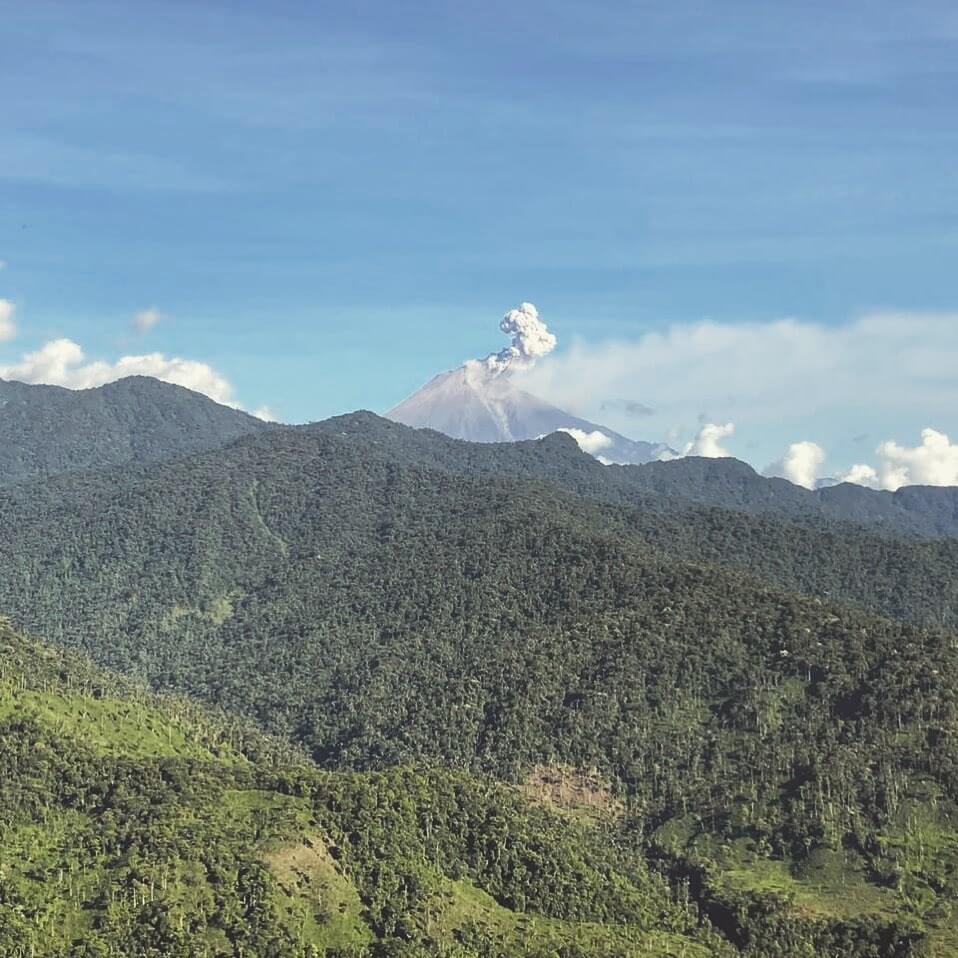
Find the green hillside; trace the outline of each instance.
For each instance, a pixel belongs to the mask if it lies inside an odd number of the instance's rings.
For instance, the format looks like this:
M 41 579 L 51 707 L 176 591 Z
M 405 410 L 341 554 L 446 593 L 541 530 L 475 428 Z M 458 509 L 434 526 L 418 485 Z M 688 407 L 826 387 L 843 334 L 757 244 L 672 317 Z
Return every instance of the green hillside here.
M 93 389 L 75 390 L 55 386 L 0 380 L 0 485 L 41 480 L 66 472 L 103 469 L 111 466 L 154 463 L 223 445 L 235 439 L 270 427 L 246 413 L 224 406 L 194 391 L 139 375 Z
M 701 956 L 734 952 L 698 923 L 694 910 L 673 901 L 665 883 L 638 858 L 610 843 L 610 820 L 575 821 L 500 784 L 434 770 L 396 769 L 384 774 L 324 774 L 254 731 L 179 700 L 153 696 L 0 626 L 0 954 L 7 956 L 177 956 L 570 955 Z
M 10 799 L 12 863 L 51 862 L 16 879 L 17 894 L 50 897 L 28 913 L 45 935 L 55 926 L 125 955 L 145 903 L 141 886 L 122 909 L 111 896 L 113 868 L 154 861 L 166 842 L 183 865 L 163 874 L 172 895 L 149 926 L 171 936 L 156 955 L 197 946 L 249 954 L 307 954 L 306 945 L 393 954 L 741 954 L 760 958 L 944 956 L 956 953 L 952 902 L 958 893 L 958 727 L 955 542 L 880 537 L 859 527 L 759 517 L 656 499 L 627 503 L 571 492 L 566 479 L 542 477 L 568 460 L 567 444 L 551 439 L 508 452 L 530 472 L 471 470 L 468 460 L 420 464 L 359 420 L 356 429 L 280 429 L 164 466 L 64 477 L 0 491 L 0 604 L 23 626 L 180 698 L 156 698 L 75 659 L 43 669 L 49 650 L 4 671 Z M 144 850 L 139 858 L 102 841 L 118 782 L 133 804 L 119 814 Z M 99 876 L 77 893 L 58 890 L 60 855 L 90 849 L 80 868 Z M 312 897 L 336 904 L 313 912 Z M 213 864 L 196 854 L 221 848 Z

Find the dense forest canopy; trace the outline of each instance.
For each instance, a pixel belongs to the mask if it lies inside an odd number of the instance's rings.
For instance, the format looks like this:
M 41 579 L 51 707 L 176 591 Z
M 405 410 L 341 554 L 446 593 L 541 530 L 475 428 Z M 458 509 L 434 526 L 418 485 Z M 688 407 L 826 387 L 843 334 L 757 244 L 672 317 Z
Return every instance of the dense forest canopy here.
M 276 957 L 365 956 L 621 955 L 699 958 L 736 953 L 691 903 L 675 900 L 665 877 L 651 870 L 640 854 L 615 842 L 612 818 L 571 815 L 492 781 L 439 770 L 404 768 L 371 775 L 321 773 L 282 744 L 230 718 L 176 698 L 158 696 L 0 626 L 0 954 L 7 956 L 272 956 Z
M 55 386 L 0 380 L 0 484 L 39 480 L 63 473 L 128 464 L 144 464 L 168 460 L 178 455 L 214 448 L 267 427 L 263 422 L 240 411 L 228 408 L 192 391 L 148 377 L 130 377 L 95 389 L 73 390 Z
M 763 958 L 958 954 L 958 923 L 950 907 L 958 889 L 957 541 L 945 536 L 947 497 L 878 497 L 857 523 L 742 471 L 741 463 L 672 463 L 691 485 L 659 488 L 664 471 L 603 468 L 563 435 L 509 446 L 472 446 L 358 414 L 309 427 L 260 430 L 225 445 L 152 463 L 76 472 L 0 488 L 0 605 L 18 626 L 134 678 L 134 684 L 8 632 L 3 654 L 6 780 L 41 784 L 4 791 L 14 840 L 54 864 L 65 847 L 87 847 L 66 919 L 57 896 L 41 906 L 0 906 L 0 929 L 22 911 L 39 931 L 58 920 L 113 954 L 160 933 L 156 954 L 178 954 L 200 935 L 211 954 L 251 953 L 240 929 L 283 942 L 278 954 L 392 954 L 740 954 Z M 130 853 L 98 838 L 118 780 L 137 796 L 121 810 L 132 843 L 147 860 L 168 844 L 167 897 L 114 892 L 114 872 Z M 317 871 L 349 919 L 333 947 L 328 918 L 306 915 Z M 223 859 L 198 862 L 175 829 L 198 820 Z M 169 806 L 174 820 L 158 846 L 150 818 Z M 22 875 L 8 895 L 40 894 Z M 187 901 L 204 903 L 193 926 L 184 918 Z

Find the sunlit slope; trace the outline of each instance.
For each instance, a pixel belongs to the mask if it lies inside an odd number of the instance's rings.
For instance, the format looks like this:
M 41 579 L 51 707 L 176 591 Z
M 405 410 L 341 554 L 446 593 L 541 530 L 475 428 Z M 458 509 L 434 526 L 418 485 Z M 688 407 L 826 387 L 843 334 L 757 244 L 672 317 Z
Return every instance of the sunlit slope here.
M 702 956 L 733 952 L 695 922 L 638 859 L 615 851 L 602 830 L 575 826 L 506 787 L 445 773 L 402 770 L 376 775 L 330 775 L 313 770 L 284 747 L 225 717 L 212 715 L 181 700 L 156 698 L 1 627 L 0 636 L 0 953 L 5 956 L 390 955 L 568 955 Z

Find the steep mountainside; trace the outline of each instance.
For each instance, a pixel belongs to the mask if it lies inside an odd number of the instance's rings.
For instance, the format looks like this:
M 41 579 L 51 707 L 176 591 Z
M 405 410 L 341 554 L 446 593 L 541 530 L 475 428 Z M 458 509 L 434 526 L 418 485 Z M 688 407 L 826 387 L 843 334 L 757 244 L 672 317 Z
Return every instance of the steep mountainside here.
M 661 444 L 631 440 L 608 428 L 572 415 L 516 387 L 508 373 L 493 373 L 486 362 L 472 360 L 458 368 L 439 375 L 386 414 L 393 421 L 417 428 L 429 428 L 454 438 L 475 442 L 510 442 L 535 439 L 559 430 L 577 430 L 588 447 L 588 451 L 607 460 L 622 463 L 645 463 L 654 459 L 667 448 Z
M 305 743 L 325 764 L 374 766 L 428 756 L 509 775 L 525 762 L 600 762 L 661 809 L 739 776 L 752 746 L 720 769 L 704 758 L 725 720 L 720 702 L 740 699 L 754 683 L 802 679 L 805 691 L 792 705 L 805 710 L 825 694 L 819 683 L 834 673 L 833 655 L 844 657 L 832 696 L 855 695 L 860 673 L 884 668 L 888 648 L 916 643 L 944 663 L 951 655 L 951 638 L 768 588 L 754 577 L 786 578 L 780 554 L 792 547 L 792 574 L 809 577 L 835 559 L 801 552 L 813 539 L 792 544 L 789 528 L 724 526 L 721 514 L 695 515 L 696 528 L 652 549 L 643 534 L 644 514 L 572 498 L 549 485 L 464 476 L 397 465 L 354 439 L 287 430 L 144 473 L 66 477 L 37 489 L 13 488 L 0 496 L 2 602 L 20 621 L 65 643 L 84 647 L 106 663 L 234 707 Z M 887 587 L 909 617 L 922 618 L 928 590 L 937 616 L 953 621 L 954 543 L 884 544 L 881 539 L 835 537 L 857 564 L 848 579 L 818 582 L 877 607 Z M 663 757 L 642 731 L 666 699 L 670 708 L 690 697 L 706 709 Z M 752 535 L 751 578 L 680 556 Z M 945 667 L 924 692 L 927 708 L 945 694 Z M 646 762 L 662 766 L 663 782 L 647 776 Z M 712 769 L 700 783 L 685 765 Z M 920 562 L 914 579 L 896 570 Z M 807 735 L 808 713 L 793 717 Z
M 209 449 L 265 428 L 265 424 L 249 415 L 220 405 L 197 393 L 147 377 L 132 377 L 94 389 L 76 391 L 57 387 L 0 380 L 0 484 L 39 479 L 64 472 L 132 463 L 146 464 L 205 449 Z
M 433 770 L 397 769 L 373 775 L 323 775 L 284 746 L 223 715 L 212 714 L 184 700 L 153 696 L 84 662 L 19 636 L 0 622 L 0 953 L 7 958 L 90 958 L 114 955 L 146 957 L 380 958 L 387 956 L 567 958 L 733 958 L 737 951 L 671 895 L 663 878 L 651 872 L 638 849 L 612 839 L 616 821 L 603 807 L 553 803 L 486 780 Z M 879 931 L 889 923 L 878 918 L 865 927 Z
M 442 925 L 421 897 L 425 871 L 396 881 L 378 850 L 414 820 L 427 836 L 412 843 L 412 858 L 437 865 L 453 913 L 482 914 L 440 954 L 522 954 L 489 930 L 526 927 L 494 909 L 535 910 L 557 921 L 633 923 L 644 907 L 626 888 L 577 911 L 582 883 L 521 842 L 510 881 L 546 883 L 562 905 L 531 898 L 526 884 L 488 885 L 481 858 L 462 885 L 461 857 L 516 847 L 494 824 L 508 791 L 484 792 L 475 816 L 443 795 L 474 795 L 471 775 L 493 775 L 541 796 L 594 792 L 613 817 L 611 847 L 634 857 L 602 860 L 644 895 L 653 893 L 639 855 L 667 874 L 684 902 L 719 928 L 740 954 L 763 958 L 877 958 L 956 953 L 958 934 L 949 905 L 958 892 L 958 642 L 955 637 L 958 542 L 895 538 L 816 516 L 796 520 L 707 507 L 643 488 L 581 454 L 567 436 L 511 445 L 468 445 L 363 414 L 304 428 L 276 428 L 173 463 L 77 474 L 0 490 L 0 603 L 21 623 L 160 687 L 191 693 L 299 743 L 340 782 L 384 782 L 377 797 L 336 798 L 332 808 L 405 809 L 399 826 L 384 811 L 356 833 L 370 864 L 372 934 L 403 940 Z M 1 738 L 17 770 L 0 781 L 61 781 L 70 767 L 34 768 L 55 746 L 19 728 Z M 563 931 L 566 954 L 630 954 L 623 944 L 585 945 L 580 927 Z M 436 831 L 435 808 L 476 826 L 462 838 Z M 421 787 L 394 767 L 421 763 L 455 772 L 431 772 Z M 241 892 L 244 909 L 265 899 L 260 885 Z M 571 861 L 596 838 L 572 836 Z M 274 781 L 249 788 L 301 795 Z M 693 934 L 670 917 L 656 929 Z M 231 796 L 216 792 L 215 808 L 230 807 Z

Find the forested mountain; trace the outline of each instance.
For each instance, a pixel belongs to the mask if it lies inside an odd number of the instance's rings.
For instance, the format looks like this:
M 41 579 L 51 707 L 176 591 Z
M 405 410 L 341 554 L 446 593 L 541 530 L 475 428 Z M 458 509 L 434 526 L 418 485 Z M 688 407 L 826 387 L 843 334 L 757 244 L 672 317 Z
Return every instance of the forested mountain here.
M 362 958 L 440 956 L 445 958 L 633 956 L 637 958 L 731 958 L 739 952 L 648 866 L 610 812 L 566 802 L 562 806 L 506 786 L 456 773 L 409 768 L 368 775 L 321 773 L 282 745 L 230 718 L 177 699 L 154 696 L 83 661 L 22 637 L 0 623 L 0 953 L 6 958 L 205 958 L 215 956 L 270 958 Z M 861 927 L 870 935 L 902 934 L 897 923 L 877 920 Z
M 829 520 L 867 525 L 884 532 L 934 538 L 958 536 L 958 488 L 910 486 L 891 493 L 845 483 L 811 492 L 780 478 L 765 478 L 740 460 L 687 457 L 669 461 L 626 466 L 602 464 L 580 450 L 572 436 L 558 432 L 538 442 L 488 444 L 460 442 L 431 430 L 409 430 L 364 411 L 314 424 L 308 429 L 354 436 L 387 448 L 394 461 L 432 465 L 467 474 L 489 473 L 550 480 L 575 493 L 620 502 L 642 502 L 652 495 L 671 500 L 662 508 L 675 509 L 691 503 L 714 506 L 752 514 L 784 517 L 799 520 Z
M 471 446 L 360 414 L 309 427 L 270 429 L 211 451 L 156 465 L 75 474 L 0 489 L 0 604 L 18 623 L 159 687 L 197 696 L 301 746 L 339 782 L 382 782 L 389 795 L 409 792 L 417 809 L 434 808 L 433 792 L 459 794 L 484 775 L 541 793 L 573 793 L 587 779 L 614 823 L 606 846 L 632 856 L 613 869 L 644 890 L 649 862 L 742 954 L 763 958 L 958 954 L 950 903 L 958 892 L 958 735 L 957 542 L 904 536 L 813 515 L 759 515 L 672 498 L 588 459 L 567 436 L 501 446 Z M 458 849 L 515 847 L 507 834 L 486 842 L 488 811 Z M 623 911 L 548 912 L 554 918 L 634 923 Z M 542 879 L 557 869 L 522 850 L 514 860 L 521 874 Z M 460 954 L 523 954 L 480 938 Z M 562 954 L 633 954 L 582 946 L 578 929 Z M 530 902 L 491 891 L 499 904 L 524 911 Z M 373 932 L 403 939 L 412 919 Z M 662 929 L 693 934 L 666 913 Z M 446 878 L 459 874 L 453 858 L 443 859 Z M 382 793 L 359 807 L 391 805 Z M 486 796 L 496 806 L 509 791 Z
M 59 387 L 0 380 L 0 484 L 39 479 L 64 472 L 132 463 L 145 464 L 215 447 L 266 427 L 260 420 L 217 403 L 198 393 L 148 377 L 130 377 L 95 389 L 71 390 Z

